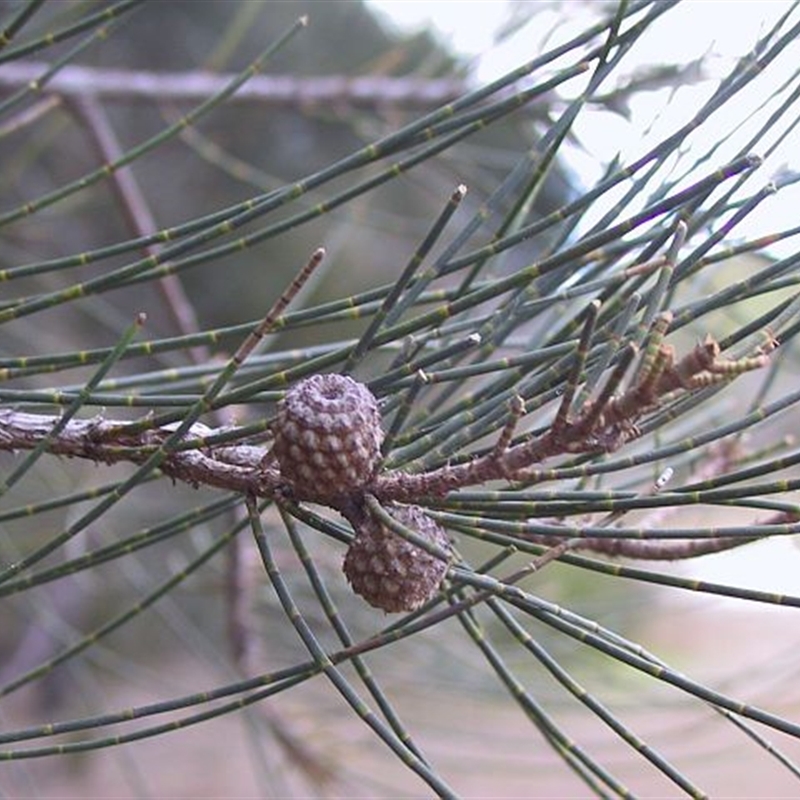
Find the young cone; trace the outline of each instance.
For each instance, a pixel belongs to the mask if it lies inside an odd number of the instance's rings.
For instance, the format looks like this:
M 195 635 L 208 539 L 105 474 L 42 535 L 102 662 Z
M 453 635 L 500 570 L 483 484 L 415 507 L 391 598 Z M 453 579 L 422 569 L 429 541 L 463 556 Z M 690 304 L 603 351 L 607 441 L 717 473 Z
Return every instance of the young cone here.
M 381 443 L 384 435 L 377 401 L 367 387 L 347 376 L 336 374 L 323 374 L 309 377 L 288 390 L 273 424 L 274 440 L 273 453 L 279 465 L 281 477 L 296 499 L 336 505 L 361 489 L 373 479 L 379 464 Z
M 448 562 L 437 557 L 400 536 L 368 511 L 356 527 L 356 536 L 349 547 L 344 560 L 343 570 L 354 591 L 361 596 L 371 605 L 389 612 L 413 611 L 435 595 L 447 570 Z M 450 549 L 448 537 L 442 528 L 419 507 L 390 504 L 385 508 L 396 520 L 448 553 Z

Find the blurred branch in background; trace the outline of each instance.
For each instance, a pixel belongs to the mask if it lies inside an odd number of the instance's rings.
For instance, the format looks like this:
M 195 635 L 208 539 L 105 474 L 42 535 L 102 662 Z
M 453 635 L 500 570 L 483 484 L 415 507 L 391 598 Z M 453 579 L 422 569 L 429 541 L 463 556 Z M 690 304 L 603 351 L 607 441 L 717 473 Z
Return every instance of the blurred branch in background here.
M 367 110 L 386 109 L 420 110 L 445 104 L 461 96 L 467 89 L 465 81 L 457 78 L 422 78 L 416 77 L 323 75 L 311 77 L 287 75 L 255 75 L 233 95 L 233 102 L 254 102 L 266 108 L 291 108 L 302 110 L 316 105 Z M 37 83 L 37 90 L 71 98 L 89 96 L 97 100 L 159 102 L 195 102 L 217 94 L 236 76 L 198 71 L 177 73 L 76 66 L 66 66 L 45 80 L 41 79 L 49 73 L 49 63 L 22 61 L 5 65 L 0 75 L 0 86 L 7 91 Z
M 0 2 L 0 523 L 0 793 L 10 796 L 157 797 L 211 796 L 660 796 L 793 795 L 799 786 L 800 696 L 797 687 L 798 452 L 796 438 L 799 227 L 782 213 L 794 197 L 800 20 L 788 4 L 728 59 L 647 60 L 699 4 L 657 2 L 512 4 L 495 41 L 523 38 L 525 49 L 491 79 L 424 30 L 408 35 L 382 24 L 359 2 L 102 2 Z

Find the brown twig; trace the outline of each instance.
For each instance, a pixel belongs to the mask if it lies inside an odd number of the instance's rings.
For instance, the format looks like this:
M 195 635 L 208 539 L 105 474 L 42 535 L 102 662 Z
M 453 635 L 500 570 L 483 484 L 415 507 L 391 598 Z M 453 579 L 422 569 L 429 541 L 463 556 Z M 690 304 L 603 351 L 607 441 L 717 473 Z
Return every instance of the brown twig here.
M 574 541 L 573 550 L 583 550 L 611 557 L 621 557 L 630 559 L 668 561 L 683 560 L 726 551 L 757 541 L 761 536 L 719 536 L 699 539 L 672 540 L 582 537 Z M 730 439 L 712 447 L 698 470 L 692 473 L 691 480 L 708 480 L 725 473 L 728 469 L 737 464 L 740 455 L 738 439 Z M 518 535 L 527 541 L 552 548 L 566 540 L 558 535 L 535 534 L 522 531 Z M 800 520 L 800 514 L 786 511 L 778 512 L 760 521 L 761 525 L 795 524 Z M 642 526 L 650 528 L 664 520 L 665 515 L 675 512 L 676 506 L 657 507 L 646 519 Z M 671 478 L 673 470 L 669 467 L 652 486 L 651 493 L 659 493 Z M 610 524 L 625 513 L 619 511 L 606 516 L 600 524 Z M 557 525 L 562 521 L 554 518 L 551 523 Z
M 514 444 L 516 427 L 527 411 L 522 397 L 514 396 L 509 403 L 509 414 L 494 447 L 471 460 L 419 473 L 380 471 L 380 447 L 384 437 L 377 401 L 367 387 L 346 376 L 313 376 L 292 388 L 273 424 L 276 444 L 269 448 L 245 444 L 213 445 L 215 433 L 235 433 L 235 429 L 213 429 L 194 421 L 204 405 L 208 411 L 218 392 L 254 351 L 322 261 L 325 250 L 317 249 L 259 324 L 240 345 L 209 390 L 180 424 L 156 428 L 144 421 L 75 420 L 0 409 L 0 450 L 14 451 L 44 446 L 52 454 L 104 462 L 157 463 L 161 473 L 196 486 L 205 485 L 237 492 L 253 499 L 258 497 L 327 504 L 352 521 L 360 516 L 370 496 L 378 503 L 414 503 L 488 481 L 533 482 L 545 477 L 538 465 L 549 458 L 574 453 L 609 453 L 639 435 L 639 420 L 682 394 L 733 379 L 744 372 L 763 367 L 777 343 L 771 336 L 751 357 L 723 358 L 719 344 L 710 336 L 679 360 L 664 341 L 673 317 L 667 311 L 652 322 L 643 355 L 632 341 L 622 348 L 604 385 L 592 400 L 576 400 L 600 307 L 598 300 L 588 305 L 584 326 L 554 421 L 543 435 L 522 437 Z M 695 543 L 668 548 L 657 542 L 639 542 L 639 557 L 681 558 L 740 544 L 736 542 Z M 629 545 L 620 539 L 597 545 L 579 541 L 574 545 L 613 555 L 630 554 Z M 80 106 L 98 123 L 98 109 L 90 103 Z M 130 195 L 118 184 L 123 203 L 133 211 Z M 626 389 L 623 384 L 637 357 L 638 363 Z M 679 226 L 675 242 L 680 242 L 685 231 Z M 97 123 L 91 127 L 97 135 L 105 129 Z M 545 537 L 540 544 L 556 544 Z
M 378 475 L 363 490 L 383 501 L 414 502 L 425 496 L 442 496 L 451 491 L 494 480 L 529 481 L 532 468 L 549 458 L 574 452 L 609 452 L 639 434 L 635 424 L 642 415 L 659 407 L 665 398 L 659 392 L 672 399 L 676 387 L 685 392 L 706 385 L 707 377 L 729 380 L 742 372 L 763 366 L 769 358 L 766 354 L 732 361 L 719 358 L 719 346 L 710 338 L 706 342 L 675 365 L 670 354 L 655 362 L 653 368 L 668 377 L 652 382 L 650 372 L 616 398 L 611 396 L 608 387 L 617 385 L 627 364 L 622 359 L 596 401 L 589 401 L 572 419 L 569 415 L 559 428 L 551 427 L 543 436 L 516 444 L 510 444 L 513 426 L 524 412 L 520 403 L 513 403 L 511 417 L 496 448 L 466 463 L 446 466 L 423 473 L 387 472 Z M 221 432 L 196 423 L 189 431 L 184 448 L 169 452 L 160 466 L 163 473 L 196 486 L 206 485 L 261 497 L 273 496 L 281 490 L 281 478 L 276 464 L 268 458 L 268 449 L 245 444 L 210 447 L 204 443 L 213 435 Z M 105 463 L 127 462 L 142 463 L 173 431 L 168 428 L 150 429 L 140 424 L 96 419 L 71 421 L 54 437 L 48 449 L 52 454 L 89 459 Z M 32 449 L 50 432 L 58 417 L 0 409 L 0 450 Z M 232 358 L 240 365 L 260 340 L 264 330 L 283 309 L 281 300 L 262 326 L 256 328 Z M 323 257 L 318 250 L 288 292 Z
M 271 492 L 279 483 L 278 475 L 267 470 L 256 476 L 256 469 L 265 452 L 263 448 L 239 445 L 212 450 L 192 449 L 178 450 L 167 455 L 159 468 L 164 474 L 195 486 L 204 485 L 243 493 L 254 492 L 262 496 Z M 130 423 L 96 418 L 88 420 L 70 420 L 61 432 L 53 438 L 48 450 L 50 454 L 91 460 L 98 463 L 111 464 L 123 462 L 142 464 L 172 432 L 167 428 L 126 433 Z M 32 449 L 48 434 L 60 417 L 25 413 L 9 409 L 0 409 L 0 450 L 12 451 Z M 200 448 L 204 438 L 219 431 L 198 423 L 191 427 L 187 441 L 195 440 Z
M 746 371 L 763 367 L 770 360 L 767 353 L 735 360 L 721 358 L 718 344 L 710 337 L 676 364 L 672 349 L 662 344 L 649 369 L 639 370 L 640 378 L 630 387 L 618 395 L 614 394 L 636 353 L 634 346 L 627 347 L 598 397 L 585 403 L 579 412 L 570 418 L 569 409 L 559 409 L 555 424 L 541 437 L 502 449 L 494 448 L 488 453 L 463 464 L 449 465 L 424 473 L 395 472 L 379 476 L 371 492 L 381 499 L 407 501 L 423 496 L 442 496 L 453 490 L 493 480 L 535 481 L 538 476 L 534 466 L 549 458 L 568 453 L 593 452 L 611 452 L 640 434 L 636 424 L 643 416 L 657 409 L 678 392 L 690 392 L 713 383 L 730 380 Z
M 588 538 L 570 539 L 573 551 L 582 550 L 614 558 L 626 558 L 640 560 L 667 561 L 683 560 L 721 552 L 739 547 L 757 540 L 758 536 L 722 536 L 699 539 L 673 540 L 610 538 Z M 565 542 L 564 538 L 552 535 L 528 534 L 522 532 L 519 537 L 536 544 L 552 547 Z M 785 520 L 790 522 L 799 520 Z
M 553 548 L 569 540 L 572 551 L 582 550 L 610 557 L 619 557 L 639 560 L 668 561 L 684 560 L 723 552 L 740 547 L 758 540 L 760 536 L 721 536 L 696 539 L 661 540 L 657 539 L 597 538 L 572 538 L 568 540 L 556 535 L 532 534 L 521 532 L 518 536 L 530 542 Z M 789 525 L 800 522 L 800 515 L 788 511 L 776 513 L 758 523 L 760 525 Z

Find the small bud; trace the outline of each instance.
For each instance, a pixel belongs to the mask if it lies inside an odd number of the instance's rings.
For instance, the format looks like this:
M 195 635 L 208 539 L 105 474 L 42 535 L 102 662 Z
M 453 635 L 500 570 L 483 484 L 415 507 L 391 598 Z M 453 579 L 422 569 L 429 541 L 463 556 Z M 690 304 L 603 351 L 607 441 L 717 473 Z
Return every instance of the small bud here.
M 348 548 L 344 561 L 343 570 L 354 591 L 365 599 L 370 605 L 388 612 L 413 611 L 435 595 L 447 571 L 448 563 L 405 539 L 387 527 L 378 519 L 368 512 L 366 516 L 356 527 L 356 536 Z M 450 549 L 449 540 L 444 530 L 417 506 L 405 506 L 390 504 L 385 508 L 396 520 L 448 553 Z
M 282 480 L 288 485 L 297 499 L 329 503 L 361 489 L 373 479 L 379 464 L 380 450 L 384 435 L 377 401 L 367 387 L 347 376 L 336 374 L 310 376 L 289 389 L 284 397 L 273 425 L 274 439 L 273 453 L 279 465 Z

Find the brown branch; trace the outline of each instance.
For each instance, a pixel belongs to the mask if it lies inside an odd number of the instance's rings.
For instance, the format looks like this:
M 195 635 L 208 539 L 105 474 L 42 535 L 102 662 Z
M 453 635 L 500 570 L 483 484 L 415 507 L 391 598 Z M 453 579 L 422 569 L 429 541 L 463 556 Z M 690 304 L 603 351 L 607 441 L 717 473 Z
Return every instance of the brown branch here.
M 216 448 L 202 447 L 202 441 L 208 436 L 222 432 L 197 423 L 191 429 L 186 441 L 197 440 L 198 448 L 174 451 L 167 454 L 159 469 L 164 474 L 197 487 L 207 486 L 260 496 L 272 496 L 280 483 L 278 470 L 258 468 L 266 453 L 265 448 L 243 444 Z M 88 420 L 71 420 L 48 444 L 47 451 L 54 455 L 82 458 L 105 464 L 124 463 L 142 464 L 172 432 L 167 428 L 141 431 L 131 434 L 125 431 L 129 423 L 95 418 Z M 49 436 L 59 417 L 26 413 L 8 409 L 0 409 L 0 450 L 12 452 L 32 449 Z
M 756 536 L 722 536 L 697 539 L 675 540 L 612 538 L 587 538 L 572 539 L 571 551 L 584 550 L 614 558 L 615 557 L 642 560 L 665 561 L 683 560 L 726 551 L 751 543 L 762 537 Z M 532 543 L 550 547 L 563 543 L 565 538 L 553 535 L 533 534 L 521 532 L 518 537 Z
M 51 95 L 40 100 L 14 115 L 2 124 L 0 124 L 0 138 L 4 138 L 25 128 L 33 124 L 53 110 L 62 106 L 62 97 Z

